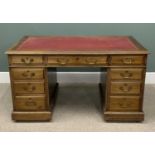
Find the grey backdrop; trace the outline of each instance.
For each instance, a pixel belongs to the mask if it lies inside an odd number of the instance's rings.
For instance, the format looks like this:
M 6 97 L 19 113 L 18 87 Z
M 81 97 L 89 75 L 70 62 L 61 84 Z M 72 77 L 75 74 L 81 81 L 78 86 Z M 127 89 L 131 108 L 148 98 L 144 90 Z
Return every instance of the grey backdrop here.
M 66 23 L 49 23 L 51 24 L 45 23 L 19 23 L 15 24 L 9 23 L 1 23 L 0 26 L 0 71 L 8 71 L 7 56 L 3 53 L 11 46 L 15 43 L 21 38 L 25 35 L 131 35 L 137 39 L 144 47 L 148 49 L 151 54 L 149 55 L 148 62 L 148 66 L 147 71 L 151 72 L 155 72 L 155 24 L 153 23 L 139 23 L 141 24 L 133 23 L 129 23 L 131 24 L 125 23 L 105 23 L 107 24 L 101 23 L 103 24 L 97 23 Z

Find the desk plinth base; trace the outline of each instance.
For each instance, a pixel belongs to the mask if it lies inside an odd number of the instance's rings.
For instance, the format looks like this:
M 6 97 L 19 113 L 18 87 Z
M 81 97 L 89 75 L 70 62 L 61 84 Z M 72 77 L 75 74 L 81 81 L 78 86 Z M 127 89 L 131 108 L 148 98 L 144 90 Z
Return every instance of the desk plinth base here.
M 144 112 L 111 112 L 107 111 L 109 112 L 104 112 L 104 120 L 107 121 L 112 121 L 110 122 L 114 121 L 117 122 L 115 121 L 122 122 L 140 122 L 144 120 Z
M 52 113 L 49 111 L 45 111 L 45 112 L 43 111 L 41 112 L 12 112 L 12 119 L 15 121 L 50 121 L 52 117 Z

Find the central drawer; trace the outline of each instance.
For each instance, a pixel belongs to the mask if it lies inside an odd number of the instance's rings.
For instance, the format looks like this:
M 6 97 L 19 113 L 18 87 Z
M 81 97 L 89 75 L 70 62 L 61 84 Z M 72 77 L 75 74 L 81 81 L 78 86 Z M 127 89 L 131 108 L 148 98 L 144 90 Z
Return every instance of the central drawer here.
M 111 86 L 110 91 L 111 89 L 111 94 L 140 94 L 141 88 L 141 82 L 111 82 Z
M 100 65 L 107 64 L 107 56 L 48 56 L 47 58 L 47 62 L 48 64 L 57 65 L 66 65 L 64 66 L 71 65 Z
M 14 109 L 18 111 L 18 110 L 21 111 L 25 111 L 30 110 L 35 111 L 46 110 L 46 106 L 45 102 L 46 104 L 45 99 L 45 95 L 32 96 L 28 95 L 29 96 L 16 96 L 15 99 Z
M 19 82 L 15 81 L 13 87 L 14 85 L 14 89 L 15 93 L 22 94 L 27 93 L 25 94 L 34 93 L 44 93 L 44 81 L 29 82 L 23 82 L 17 81 Z
M 32 79 L 30 80 L 35 79 L 43 79 L 43 69 L 37 68 L 12 68 L 11 70 L 12 76 L 14 80 L 21 80 Z

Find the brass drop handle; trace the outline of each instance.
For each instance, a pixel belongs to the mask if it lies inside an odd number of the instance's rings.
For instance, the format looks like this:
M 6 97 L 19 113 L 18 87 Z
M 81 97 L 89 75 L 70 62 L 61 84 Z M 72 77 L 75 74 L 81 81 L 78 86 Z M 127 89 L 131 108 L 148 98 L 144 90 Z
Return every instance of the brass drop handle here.
M 87 63 L 91 65 L 96 64 L 97 60 L 98 59 L 91 59 L 87 58 L 86 60 L 86 64 Z
M 91 65 L 96 64 L 96 62 L 87 62 Z
M 129 108 L 130 107 L 130 103 L 119 103 L 119 106 L 122 108 Z
M 27 58 L 22 58 L 21 61 L 22 62 L 26 64 L 30 64 L 35 60 L 33 58 L 25 57 Z
M 67 64 L 68 60 L 69 59 L 59 59 L 58 57 L 57 61 L 60 65 L 64 65 Z
M 133 75 L 131 72 L 127 71 L 124 72 L 119 74 L 125 79 L 128 79 L 132 77 Z
M 28 69 L 26 72 L 22 73 L 23 78 L 24 77 L 31 78 L 35 76 L 35 73 L 34 72 L 30 72 Z
M 126 84 L 124 84 L 124 85 L 120 87 L 120 90 L 124 92 L 129 92 L 132 88 L 133 87 Z
M 31 85 L 29 82 L 27 87 L 23 87 L 24 90 L 30 92 L 34 92 L 32 91 L 36 90 L 36 87 L 32 85 Z
M 134 60 L 133 58 L 123 58 L 122 60 L 124 64 L 132 64 Z
M 36 106 L 37 105 L 35 101 L 32 100 L 32 98 L 28 98 L 28 101 L 25 102 L 26 106 Z

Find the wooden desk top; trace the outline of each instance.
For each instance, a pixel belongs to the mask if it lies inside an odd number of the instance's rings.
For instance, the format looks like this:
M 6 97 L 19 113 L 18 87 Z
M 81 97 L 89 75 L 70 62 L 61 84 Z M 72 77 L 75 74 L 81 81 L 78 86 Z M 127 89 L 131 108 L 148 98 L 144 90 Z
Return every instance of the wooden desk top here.
M 147 50 L 141 45 L 133 38 L 128 36 L 69 36 L 27 36 L 22 39 L 12 48 L 8 50 L 7 54 L 147 54 Z

